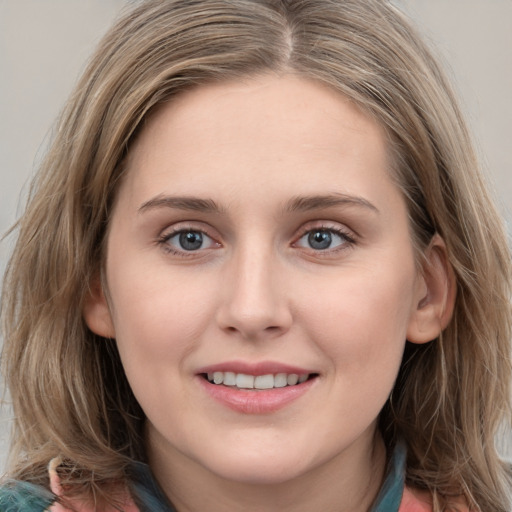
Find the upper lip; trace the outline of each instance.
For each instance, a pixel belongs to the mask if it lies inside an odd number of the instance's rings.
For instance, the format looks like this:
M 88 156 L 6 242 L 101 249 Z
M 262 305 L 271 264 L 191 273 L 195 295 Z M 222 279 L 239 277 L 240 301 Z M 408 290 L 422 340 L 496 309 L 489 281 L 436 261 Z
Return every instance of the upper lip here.
M 317 373 L 309 369 L 273 361 L 250 362 L 240 361 L 227 361 L 202 367 L 197 370 L 197 374 L 204 374 L 218 372 L 231 372 L 240 374 L 244 374 L 256 376 L 281 373 L 290 374 L 299 374 L 297 375 Z

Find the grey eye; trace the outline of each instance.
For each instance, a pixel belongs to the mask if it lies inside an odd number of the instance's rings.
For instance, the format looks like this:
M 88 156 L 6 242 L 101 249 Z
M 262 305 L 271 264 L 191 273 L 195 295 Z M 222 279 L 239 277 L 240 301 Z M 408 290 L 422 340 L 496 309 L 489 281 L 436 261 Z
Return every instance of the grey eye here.
M 340 249 L 353 243 L 351 237 L 340 230 L 328 228 L 316 228 L 308 231 L 296 242 L 296 246 L 316 251 L 325 251 L 340 248 Z
M 323 250 L 327 249 L 331 246 L 333 239 L 332 232 L 325 230 L 316 230 L 309 233 L 307 237 L 308 243 L 310 247 L 316 250 Z
M 187 231 L 176 234 L 173 238 L 177 237 L 179 242 L 180 248 L 186 251 L 192 251 L 197 250 L 201 248 L 203 244 L 203 234 L 199 232 L 195 231 Z

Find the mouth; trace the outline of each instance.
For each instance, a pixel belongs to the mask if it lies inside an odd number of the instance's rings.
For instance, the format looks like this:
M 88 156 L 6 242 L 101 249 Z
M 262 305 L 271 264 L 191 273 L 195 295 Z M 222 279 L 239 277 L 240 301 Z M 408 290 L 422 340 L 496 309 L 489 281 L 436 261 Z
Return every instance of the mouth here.
M 199 374 L 211 384 L 241 390 L 246 390 L 259 391 L 292 387 L 298 386 L 319 376 L 317 373 L 305 373 L 301 374 L 293 373 L 282 373 L 259 375 L 256 376 L 251 374 L 237 373 L 229 371 L 217 371 Z
M 240 414 L 248 415 L 269 414 L 275 413 L 303 397 L 309 395 L 311 390 L 315 388 L 318 383 L 320 374 L 307 369 L 269 361 L 252 364 L 241 361 L 230 361 L 203 368 L 197 373 L 198 380 L 204 392 L 216 402 Z

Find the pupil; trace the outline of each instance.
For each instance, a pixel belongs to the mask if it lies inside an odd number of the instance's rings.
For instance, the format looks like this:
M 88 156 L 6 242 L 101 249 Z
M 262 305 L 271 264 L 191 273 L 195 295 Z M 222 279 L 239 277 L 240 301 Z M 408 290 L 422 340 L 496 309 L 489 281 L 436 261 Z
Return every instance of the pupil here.
M 180 244 L 182 248 L 189 251 L 199 249 L 201 246 L 203 241 L 202 234 L 197 232 L 185 232 L 180 234 L 179 239 Z
M 308 237 L 308 241 L 311 247 L 315 249 L 321 250 L 329 248 L 332 242 L 332 238 L 331 234 L 327 231 L 317 231 L 310 233 Z

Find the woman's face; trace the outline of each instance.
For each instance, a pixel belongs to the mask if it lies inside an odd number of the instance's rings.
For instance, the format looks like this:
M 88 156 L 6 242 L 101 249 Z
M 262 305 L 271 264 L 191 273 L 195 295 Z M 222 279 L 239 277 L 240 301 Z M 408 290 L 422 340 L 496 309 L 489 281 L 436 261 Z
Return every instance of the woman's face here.
M 416 268 L 404 199 L 390 176 L 392 171 L 384 134 L 378 125 L 338 94 L 317 83 L 293 77 L 265 76 L 243 82 L 198 87 L 165 105 L 149 120 L 132 150 L 114 209 L 108 240 L 106 267 L 109 305 L 102 328 L 89 318 L 89 325 L 100 334 L 115 336 L 129 383 L 147 417 L 147 439 L 150 459 L 232 480 L 251 482 L 282 482 L 321 468 L 343 466 L 366 457 L 371 449 L 377 417 L 394 384 L 408 333 L 426 287 Z

